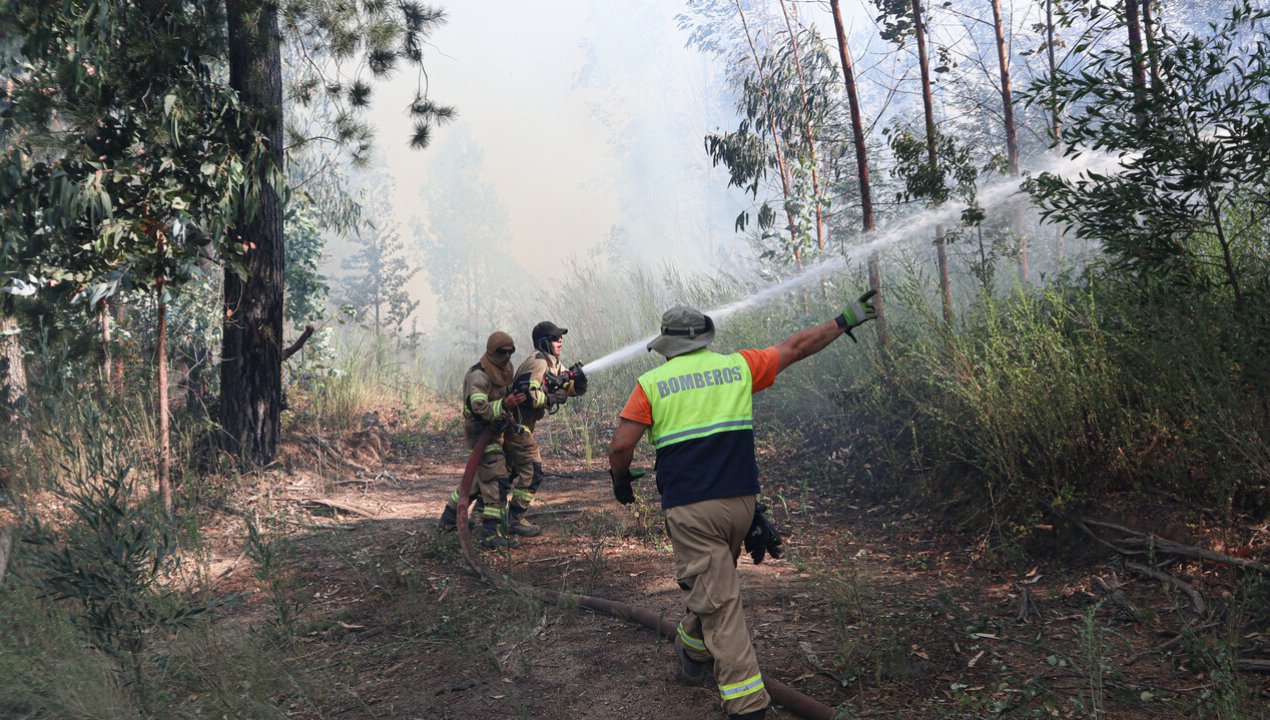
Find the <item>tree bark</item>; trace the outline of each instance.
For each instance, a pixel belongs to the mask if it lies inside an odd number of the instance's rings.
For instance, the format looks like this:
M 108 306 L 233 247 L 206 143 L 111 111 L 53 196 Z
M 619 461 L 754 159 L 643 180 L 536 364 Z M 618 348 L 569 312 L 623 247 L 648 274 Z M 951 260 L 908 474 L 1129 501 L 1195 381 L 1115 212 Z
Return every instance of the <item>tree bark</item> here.
M 850 113 L 860 190 L 863 230 L 866 234 L 874 231 L 873 209 L 867 157 L 867 146 L 862 123 L 862 116 L 853 67 L 841 15 L 839 0 L 831 0 L 831 5 Z
M 802 261 L 801 252 L 798 245 L 797 228 L 790 206 L 792 192 L 786 160 L 780 144 L 780 138 L 775 125 L 770 97 L 771 86 L 762 70 L 761 60 L 748 25 L 743 8 L 738 0 L 733 0 L 740 17 L 763 89 L 765 103 L 767 107 L 767 118 L 782 185 L 783 198 L 791 244 L 794 249 L 794 259 L 798 268 L 802 270 Z
M 221 369 L 221 421 L 227 450 L 244 466 L 264 465 L 275 459 L 280 430 L 284 267 L 283 244 L 283 216 L 278 190 L 265 172 L 259 179 L 255 213 L 244 212 L 237 220 L 232 243 L 245 245 L 246 277 L 241 277 L 227 265 L 224 282 L 224 312 Z M 268 162 L 276 177 L 283 177 L 283 115 L 280 46 L 276 3 L 269 0 L 227 0 L 230 85 L 237 91 L 265 145 Z M 242 147 L 245 156 L 251 147 Z
M 27 382 L 17 319 L 0 311 L 0 422 L 7 424 L 17 423 L 19 411 L 26 402 Z
M 929 165 L 933 177 L 938 171 L 936 127 L 934 117 L 929 61 L 926 43 L 926 30 L 920 0 L 911 0 L 914 26 L 914 34 L 918 51 L 919 65 L 921 77 L 927 151 Z M 945 231 L 943 225 L 937 225 L 936 232 L 937 261 L 940 281 L 942 309 L 945 322 L 951 325 L 953 316 L 951 300 L 950 275 L 945 244 Z
M 841 14 L 839 0 L 831 0 L 831 4 L 840 57 L 848 99 L 856 157 L 858 178 L 860 190 L 863 233 L 867 236 L 875 229 L 867 153 L 867 145 L 862 122 L 862 116 L 853 67 Z M 884 308 L 884 296 L 880 293 L 874 297 L 873 304 L 877 312 L 878 332 L 883 347 L 889 344 Z M 868 262 L 869 286 L 871 290 L 881 291 L 881 278 L 879 253 L 875 251 L 870 256 Z
M 172 519 L 171 464 L 170 422 L 169 403 L 169 384 L 167 354 L 167 307 L 164 295 L 165 290 L 164 277 L 160 275 L 156 282 L 157 320 L 156 364 L 157 372 L 157 406 L 159 441 L 158 476 L 158 485 L 160 497 L 167 517 Z M 161 231 L 158 235 L 158 250 L 160 257 L 164 255 L 166 241 Z
M 804 113 L 804 135 L 808 148 L 813 194 L 815 205 L 817 248 L 822 254 L 825 249 L 826 241 L 824 236 L 822 211 L 818 177 L 818 158 L 816 153 L 811 114 L 811 108 L 796 35 L 791 23 L 785 0 L 779 0 L 789 35 L 800 88 L 800 92 Z
M 1132 78 L 1135 103 L 1139 108 L 1134 112 L 1139 125 L 1145 125 L 1147 121 L 1145 113 L 1141 106 L 1146 101 L 1146 72 L 1144 59 L 1145 55 L 1143 43 L 1139 4 L 1141 0 L 1124 0 L 1125 20 L 1130 52 L 1132 71 Z
M 1012 101 L 1012 88 L 1010 74 L 1009 58 L 1000 0 L 990 0 L 1000 75 L 1000 89 L 1003 106 L 1003 120 L 1007 149 L 1007 164 L 1010 175 L 1016 178 L 1019 174 L 1019 157 L 1016 126 Z M 1016 207 L 1013 219 L 1014 234 L 1019 238 L 1019 279 L 1026 284 L 1030 276 L 1027 239 L 1023 232 L 1022 207 Z

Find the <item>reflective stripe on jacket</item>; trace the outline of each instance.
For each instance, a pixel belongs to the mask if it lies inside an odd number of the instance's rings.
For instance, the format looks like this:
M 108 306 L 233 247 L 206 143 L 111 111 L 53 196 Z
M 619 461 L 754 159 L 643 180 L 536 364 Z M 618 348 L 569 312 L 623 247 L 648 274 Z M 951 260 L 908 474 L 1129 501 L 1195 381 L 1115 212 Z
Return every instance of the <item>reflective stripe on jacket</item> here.
M 653 421 L 647 435 L 657 451 L 656 467 L 658 488 L 664 509 L 710 499 L 756 494 L 759 490 L 757 465 L 755 459 L 752 414 L 752 377 L 749 365 L 740 353 L 723 355 L 703 349 L 673 358 L 641 376 L 638 381 L 649 400 Z

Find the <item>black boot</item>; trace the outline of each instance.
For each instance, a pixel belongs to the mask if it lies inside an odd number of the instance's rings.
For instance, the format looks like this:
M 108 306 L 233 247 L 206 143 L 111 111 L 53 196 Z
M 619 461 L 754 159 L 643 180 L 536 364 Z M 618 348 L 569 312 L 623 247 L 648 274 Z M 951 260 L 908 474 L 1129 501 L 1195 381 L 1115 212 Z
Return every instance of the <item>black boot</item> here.
M 498 518 L 486 517 L 482 520 L 481 537 L 481 544 L 483 548 L 488 549 L 510 548 L 517 547 L 518 541 L 514 538 L 510 537 L 504 532 L 503 523 Z
M 729 720 L 764 720 L 766 716 L 766 708 L 759 710 L 746 713 L 729 715 Z
M 541 527 L 528 521 L 524 518 L 527 508 L 518 507 L 513 505 L 509 509 L 509 524 L 511 534 L 523 537 L 535 537 L 541 534 Z
M 437 525 L 439 531 L 444 532 L 452 531 L 456 530 L 457 524 L 457 513 L 455 507 L 448 504 L 445 507 Z

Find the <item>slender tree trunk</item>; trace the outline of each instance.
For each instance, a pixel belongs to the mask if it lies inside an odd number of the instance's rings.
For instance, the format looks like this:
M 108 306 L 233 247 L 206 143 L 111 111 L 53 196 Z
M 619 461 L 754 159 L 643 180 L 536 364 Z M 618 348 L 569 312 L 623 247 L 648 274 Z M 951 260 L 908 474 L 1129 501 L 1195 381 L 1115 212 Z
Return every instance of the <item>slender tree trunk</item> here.
M 7 524 L 5 515 L 0 512 L 0 587 L 2 587 L 11 553 L 16 532 L 16 528 Z
M 929 61 L 926 42 L 926 28 L 920 0 L 911 0 L 916 44 L 918 49 L 919 65 L 921 77 L 927 151 L 929 165 L 933 176 L 938 171 L 937 148 L 937 134 L 934 116 Z M 953 317 L 951 299 L 950 275 L 945 244 L 945 228 L 940 224 L 936 229 L 937 259 L 944 319 L 950 325 Z
M 1157 91 L 1162 87 L 1160 75 L 1158 51 L 1156 37 L 1156 30 L 1152 0 L 1142 0 L 1141 18 L 1150 75 L 1150 82 L 1152 89 Z
M 1135 102 L 1139 107 L 1135 112 L 1138 123 L 1144 126 L 1147 122 L 1147 118 L 1141 106 L 1146 101 L 1146 72 L 1144 60 L 1145 56 L 1140 18 L 1140 0 L 1124 0 L 1124 13 L 1130 51 Z
M 167 306 L 165 298 L 165 279 L 161 274 L 156 281 L 157 319 L 157 345 L 156 349 L 158 430 L 159 434 L 158 483 L 160 496 L 166 515 L 170 519 L 173 514 L 171 483 L 171 459 L 168 362 L 167 341 Z M 158 232 L 158 246 L 160 258 L 164 255 L 166 239 L 162 232 Z
M 1045 10 L 1046 14 L 1045 32 L 1049 74 L 1052 80 L 1057 74 L 1057 65 L 1055 49 L 1055 31 L 1053 19 L 1053 0 L 1046 0 Z M 1054 145 L 1058 146 L 1061 140 L 1061 119 L 1057 96 L 1057 88 L 1052 82 L 1050 87 L 1051 99 L 1051 132 Z M 1055 232 L 1056 236 L 1057 258 L 1061 267 L 1063 261 L 1065 248 L 1065 229 L 1063 223 L 1058 223 Z
M 117 395 L 122 396 L 125 390 L 124 383 L 124 355 L 123 348 L 119 346 L 120 340 L 116 337 L 115 345 L 112 349 L 112 356 L 114 369 L 111 374 L 114 382 L 114 390 Z M 113 326 L 116 330 L 124 327 L 125 313 L 125 307 L 119 295 L 108 300 L 113 311 L 114 317 Z
M 113 383 L 112 372 L 112 331 L 110 313 L 110 303 L 109 298 L 103 298 L 98 304 L 98 316 L 102 339 L 103 356 L 102 361 L 102 376 L 106 387 L 111 387 Z
M 1008 49 L 1000 0 L 991 0 L 991 5 L 1000 76 L 1000 89 L 1003 106 L 1003 119 L 1007 150 L 1007 161 L 1009 174 L 1016 178 L 1019 174 L 1019 157 L 1016 126 L 1012 101 L 1012 90 Z M 1023 231 L 1023 208 L 1019 205 L 1015 210 L 1012 223 L 1014 232 L 1019 240 L 1019 279 L 1026 284 L 1029 279 L 1029 270 L 1028 243 Z
M 744 28 L 755 65 L 763 90 L 764 99 L 767 110 L 766 114 L 782 185 L 783 201 L 796 266 L 801 270 L 803 266 L 797 235 L 797 226 L 790 205 L 792 191 L 788 167 L 775 124 L 770 95 L 771 85 L 762 69 L 762 64 L 743 9 L 739 0 L 733 0 Z
M 1009 171 L 1011 175 L 1017 176 L 1019 172 L 1019 156 L 1016 127 L 1012 102 L 1012 89 L 1010 75 L 1009 59 L 1000 0 L 991 0 L 994 23 L 995 37 L 1000 74 L 1000 83 L 1003 106 L 1003 113 Z
M 11 425 L 19 421 L 19 411 L 25 405 L 28 385 L 19 332 L 18 320 L 0 310 L 0 424 Z
M 804 113 L 804 135 L 808 150 L 815 208 L 817 248 L 823 254 L 826 244 L 818 178 L 818 157 L 816 151 L 812 122 L 811 104 L 807 92 L 807 86 L 802 66 L 798 41 L 790 19 L 785 0 L 780 2 L 790 40 L 799 83 L 800 95 Z
M 862 116 L 853 67 L 841 15 L 839 0 L 831 0 L 831 4 L 847 95 L 850 114 L 860 190 L 863 230 L 866 234 L 874 231 L 874 222 L 867 154 L 867 144 L 863 129 Z
M 228 451 L 244 466 L 268 464 L 276 457 L 280 429 L 284 267 L 282 210 L 278 190 L 269 178 L 259 178 L 257 211 L 237 219 L 235 240 L 246 244 L 247 277 L 240 277 L 227 266 L 224 285 L 224 316 L 221 373 L 221 421 Z M 279 178 L 283 175 L 283 118 L 280 46 L 276 3 L 269 0 L 227 0 L 230 86 L 236 90 L 256 129 L 264 136 L 269 162 Z
M 867 238 L 875 229 L 867 153 L 867 145 L 863 127 L 861 110 L 851 57 L 842 20 L 839 0 L 831 0 L 831 4 L 841 64 L 848 98 L 860 191 L 863 232 Z M 883 295 L 879 292 L 874 299 L 873 304 L 877 311 L 879 336 L 884 347 L 890 344 L 885 317 Z M 868 261 L 870 290 L 881 291 L 881 277 L 879 252 L 871 253 Z

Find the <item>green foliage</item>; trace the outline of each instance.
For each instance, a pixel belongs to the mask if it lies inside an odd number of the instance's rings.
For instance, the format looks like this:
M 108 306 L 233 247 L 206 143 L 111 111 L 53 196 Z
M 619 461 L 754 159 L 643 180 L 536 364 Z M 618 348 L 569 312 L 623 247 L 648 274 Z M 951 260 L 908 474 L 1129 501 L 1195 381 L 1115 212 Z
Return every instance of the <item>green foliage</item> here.
M 189 278 L 203 248 L 214 243 L 225 261 L 232 264 L 247 247 L 229 241 L 226 231 L 235 214 L 255 203 L 248 176 L 259 171 L 254 157 L 241 155 L 235 148 L 248 131 L 237 123 L 240 115 L 235 94 L 216 80 L 222 17 L 214 4 L 164 2 L 148 6 L 120 3 L 77 2 L 64 5 L 18 1 L 7 6 L 8 21 L 22 29 L 20 52 L 23 71 L 14 74 L 4 96 L 9 105 L 0 128 L 12 140 L 2 161 L 0 239 L 16 262 L 2 269 L 7 276 L 33 275 L 45 286 L 78 294 L 91 289 L 91 304 L 122 287 L 147 288 L 157 281 L 179 284 Z
M 1104 171 L 1087 170 L 1076 181 L 1042 173 L 1028 188 L 1046 217 L 1067 222 L 1078 236 L 1099 242 L 1121 269 L 1199 286 L 1222 285 L 1230 290 L 1236 308 L 1244 306 L 1245 284 L 1255 275 L 1250 263 L 1262 241 L 1254 219 L 1264 214 L 1264 199 L 1270 172 L 1264 160 L 1270 148 L 1270 99 L 1270 50 L 1264 30 L 1270 11 L 1246 0 L 1233 3 L 1226 18 L 1203 33 L 1178 32 L 1161 24 L 1152 47 L 1152 67 L 1159 67 L 1147 89 L 1133 86 L 1130 51 L 1119 45 L 1095 49 L 1080 71 L 1063 70 L 1047 81 L 1032 84 L 1030 99 L 1068 113 L 1063 129 L 1064 153 L 1072 158 L 1099 151 L 1119 156 L 1118 167 Z
M 329 292 L 329 286 L 325 278 L 318 270 L 324 246 L 316 212 L 307 196 L 293 195 L 289 198 L 285 221 L 284 269 L 286 277 L 285 318 L 297 326 L 316 321 L 323 317 Z
M 1220 298 L 1189 296 L 1183 304 L 1167 285 L 1150 294 L 1112 274 L 1086 283 L 1060 282 L 1045 291 L 1018 290 L 1001 301 L 985 297 L 959 314 L 962 325 L 952 332 L 942 326 L 933 303 L 916 284 L 891 286 L 887 308 L 892 311 L 893 344 L 882 383 L 843 398 L 850 425 L 867 423 L 884 429 L 878 443 L 863 445 L 859 465 L 881 464 L 883 477 L 904 478 L 906 486 L 893 489 L 941 503 L 969 526 L 1011 536 L 1022 533 L 1048 513 L 1065 513 L 1110 490 L 1162 489 L 1209 506 L 1258 510 L 1270 502 L 1266 441 L 1270 436 L 1264 412 L 1267 389 L 1264 355 L 1237 319 L 1222 314 Z M 906 485 L 915 474 L 921 482 Z
M 419 305 L 419 301 L 413 300 L 406 286 L 419 271 L 419 267 L 412 267 L 403 254 L 403 242 L 388 214 L 382 212 L 379 226 L 373 222 L 357 232 L 358 251 L 344 261 L 343 268 L 353 272 L 343 279 L 346 301 L 359 322 L 370 327 L 376 336 L 386 330 L 395 334 L 401 334 L 409 317 Z
M 66 483 L 53 489 L 74 514 L 74 523 L 58 534 L 36 521 L 31 534 L 39 549 L 31 559 L 38 585 L 49 598 L 71 603 L 73 620 L 89 643 L 112 657 L 131 672 L 134 689 L 145 705 L 144 653 L 153 632 L 191 626 L 212 608 L 192 602 L 162 584 L 180 567 L 176 540 L 163 517 L 162 509 L 138 498 L 132 462 L 127 459 L 127 441 L 91 419 L 94 410 L 89 406 L 82 427 L 87 437 L 82 445 L 76 438 L 62 438 L 65 456 Z

